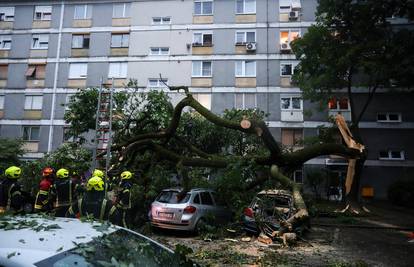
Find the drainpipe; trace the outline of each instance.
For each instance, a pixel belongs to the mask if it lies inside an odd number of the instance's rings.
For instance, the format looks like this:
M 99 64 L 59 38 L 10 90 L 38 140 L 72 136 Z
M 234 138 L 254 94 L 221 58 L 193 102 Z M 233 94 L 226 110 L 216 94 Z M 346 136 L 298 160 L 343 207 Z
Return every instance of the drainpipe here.
M 57 85 L 58 77 L 59 66 L 60 56 L 61 44 L 64 13 L 64 9 L 65 5 L 64 1 L 61 1 L 61 5 L 60 20 L 59 25 L 58 42 L 57 47 L 56 60 L 54 74 L 53 88 L 52 95 L 52 101 L 51 110 L 50 123 L 49 130 L 48 147 L 47 151 L 49 154 L 52 150 L 53 142 L 54 123 L 55 113 L 56 106 L 55 108 L 56 98 Z
M 269 20 L 268 16 L 269 4 L 268 0 L 266 0 L 266 68 L 267 72 L 266 79 L 267 92 L 266 103 L 266 113 L 269 114 L 270 96 L 270 90 L 269 86 L 270 81 L 269 62 Z M 269 117 L 266 118 L 267 122 L 271 121 L 270 120 Z

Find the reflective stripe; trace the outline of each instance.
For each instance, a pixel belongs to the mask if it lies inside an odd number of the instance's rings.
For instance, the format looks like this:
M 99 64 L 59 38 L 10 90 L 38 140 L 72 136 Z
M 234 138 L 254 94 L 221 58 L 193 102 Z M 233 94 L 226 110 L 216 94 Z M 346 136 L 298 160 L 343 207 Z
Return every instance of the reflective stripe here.
M 35 206 L 35 209 L 42 209 L 42 207 L 44 206 L 40 205 L 35 204 L 34 208 Z
M 110 216 L 116 211 L 116 207 L 114 206 L 113 205 L 109 212 L 109 216 Z
M 40 189 L 38 193 L 44 195 L 48 195 L 49 192 L 47 191 L 41 190 Z
M 82 203 L 83 199 L 82 198 L 78 200 L 78 207 L 80 216 L 82 216 Z
M 10 210 L 11 204 L 11 192 L 12 188 L 16 185 L 13 183 L 10 187 L 8 191 L 8 198 L 7 202 L 6 211 Z
M 105 199 L 103 199 L 100 212 L 100 216 L 99 218 L 102 222 L 105 213 L 107 200 Z
M 70 180 L 69 183 L 69 203 L 72 203 L 72 180 Z

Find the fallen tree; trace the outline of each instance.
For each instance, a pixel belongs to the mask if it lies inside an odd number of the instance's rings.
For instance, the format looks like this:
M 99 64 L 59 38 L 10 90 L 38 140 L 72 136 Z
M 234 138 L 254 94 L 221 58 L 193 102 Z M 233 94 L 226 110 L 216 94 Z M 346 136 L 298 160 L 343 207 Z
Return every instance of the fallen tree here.
M 165 160 L 175 163 L 180 169 L 184 167 L 196 167 L 225 168 L 229 163 L 240 159 L 253 161 L 257 164 L 271 167 L 269 172 L 271 177 L 275 180 L 279 182 L 281 186 L 292 191 L 296 209 L 296 213 L 286 220 L 282 222 L 284 227 L 290 231 L 308 219 L 309 215 L 300 190 L 300 186 L 284 175 L 283 170 L 289 171 L 296 169 L 309 160 L 316 157 L 326 155 L 339 155 L 348 158 L 356 158 L 360 155 L 361 151 L 357 149 L 338 144 L 318 144 L 306 147 L 300 150 L 293 152 L 284 151 L 272 135 L 264 120 L 244 117 L 241 121 L 237 122 L 225 119 L 213 113 L 204 107 L 197 101 L 192 96 L 187 87 L 181 86 L 179 87 L 170 87 L 171 90 L 184 90 L 186 97 L 177 104 L 167 128 L 160 131 L 147 133 L 135 136 L 126 142 L 114 145 L 111 149 L 120 154 L 119 161 L 127 163 L 134 160 L 135 155 L 149 151 L 155 155 L 160 160 Z M 215 154 L 209 154 L 196 147 L 177 134 L 177 129 L 180 124 L 180 119 L 184 108 L 191 107 L 203 117 L 215 125 L 259 137 L 267 151 L 266 156 L 254 156 L 250 155 L 236 156 L 222 156 Z M 190 151 L 190 155 L 169 148 L 169 142 L 173 139 L 178 139 L 182 145 Z M 265 181 L 267 177 L 263 178 L 258 178 L 250 182 L 245 188 L 249 188 L 259 185 Z

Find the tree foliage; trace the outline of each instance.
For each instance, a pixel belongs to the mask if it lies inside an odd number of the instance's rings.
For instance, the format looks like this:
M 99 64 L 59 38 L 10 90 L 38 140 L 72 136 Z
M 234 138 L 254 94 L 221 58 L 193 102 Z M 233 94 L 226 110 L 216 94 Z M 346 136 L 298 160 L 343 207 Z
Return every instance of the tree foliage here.
M 46 155 L 42 158 L 37 160 L 29 161 L 22 163 L 23 172 L 23 176 L 21 180 L 25 190 L 36 194 L 38 188 L 38 184 L 41 178 L 41 173 L 42 169 L 48 166 L 53 167 L 56 171 L 61 168 L 67 169 L 71 172 L 75 171 L 80 175 L 84 174 L 90 168 L 92 152 L 76 143 L 64 143 L 57 149 L 51 153 Z
M 3 174 L 4 170 L 13 165 L 19 165 L 19 157 L 23 156 L 24 151 L 23 147 L 23 143 L 21 140 L 17 139 L 0 139 L 0 173 Z
M 324 102 L 333 95 L 342 93 L 338 89 L 345 89 L 351 105 L 352 123 L 357 126 L 378 88 L 409 88 L 413 87 L 414 68 L 412 64 L 414 57 L 414 31 L 409 27 L 405 27 L 403 23 L 412 18 L 413 2 L 409 1 L 366 0 L 362 1 L 344 0 L 320 0 L 316 13 L 317 23 L 309 28 L 306 34 L 292 43 L 293 50 L 297 58 L 301 60 L 295 72 L 294 79 L 302 90 L 305 97 L 314 101 L 320 101 Z M 361 87 L 365 88 L 368 95 L 362 107 L 354 107 L 354 95 Z

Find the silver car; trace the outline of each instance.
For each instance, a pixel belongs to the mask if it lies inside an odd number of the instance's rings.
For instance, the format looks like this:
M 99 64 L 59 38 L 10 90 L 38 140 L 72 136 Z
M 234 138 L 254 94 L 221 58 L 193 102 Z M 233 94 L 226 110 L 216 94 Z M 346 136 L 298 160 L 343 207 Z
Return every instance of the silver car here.
M 207 221 L 211 219 L 215 220 L 216 223 L 224 223 L 230 220 L 232 216 L 230 211 L 218 195 L 213 190 L 201 188 L 196 188 L 186 192 L 181 189 L 172 188 L 163 190 L 152 204 L 148 215 L 152 226 L 169 229 L 192 231 L 197 230 Z

